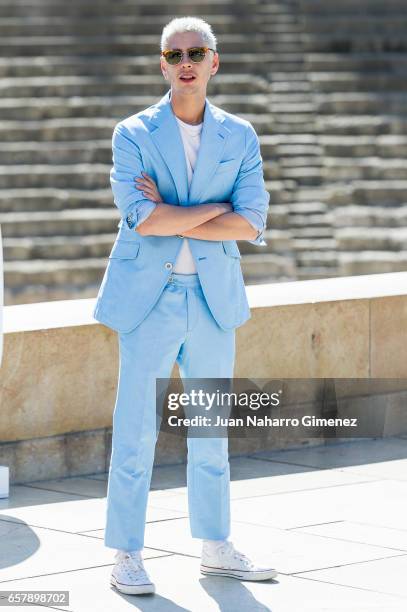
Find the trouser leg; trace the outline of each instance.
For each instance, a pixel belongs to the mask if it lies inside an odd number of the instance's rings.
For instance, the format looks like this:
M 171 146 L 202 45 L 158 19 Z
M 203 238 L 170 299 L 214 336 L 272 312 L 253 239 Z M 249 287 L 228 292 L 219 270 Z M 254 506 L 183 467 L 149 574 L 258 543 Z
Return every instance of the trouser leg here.
M 211 431 L 207 437 L 187 437 L 188 454 L 187 473 L 188 497 L 191 535 L 196 538 L 211 539 L 224 539 L 230 535 L 230 470 L 228 448 L 227 428 L 222 429 L 223 436 L 215 437 L 215 431 Z M 235 330 L 224 331 L 218 326 L 209 309 L 201 291 L 190 292 L 189 329 L 177 359 L 185 390 L 188 388 L 188 378 L 220 378 L 233 379 L 235 354 Z M 216 381 L 208 386 L 216 389 Z
M 148 495 L 150 486 L 156 443 L 159 431 L 156 410 L 156 378 L 169 378 L 181 344 L 185 336 L 185 296 L 167 286 L 156 305 L 144 321 L 130 333 L 119 334 L 120 363 L 118 385 L 113 418 L 112 450 L 108 482 L 106 528 L 104 541 L 106 546 L 124 550 L 137 550 L 143 548 Z

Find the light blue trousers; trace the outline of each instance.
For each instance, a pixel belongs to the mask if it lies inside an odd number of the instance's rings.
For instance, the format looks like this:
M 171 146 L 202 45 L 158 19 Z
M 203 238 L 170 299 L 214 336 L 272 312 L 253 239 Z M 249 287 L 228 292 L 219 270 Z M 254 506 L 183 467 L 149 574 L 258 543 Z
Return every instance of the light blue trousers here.
M 106 525 L 104 542 L 106 546 L 128 551 L 143 549 L 147 504 L 158 432 L 156 412 L 156 378 L 169 378 L 176 360 L 186 392 L 187 378 L 233 378 L 235 355 L 235 329 L 224 331 L 217 324 L 208 307 L 197 274 L 172 274 L 156 305 L 142 323 L 129 333 L 119 333 L 120 363 L 118 385 L 113 418 L 112 450 L 108 480 Z M 206 539 L 224 539 L 230 535 L 230 470 L 227 437 L 188 437 L 187 442 L 188 452 L 187 475 L 189 518 L 192 537 Z

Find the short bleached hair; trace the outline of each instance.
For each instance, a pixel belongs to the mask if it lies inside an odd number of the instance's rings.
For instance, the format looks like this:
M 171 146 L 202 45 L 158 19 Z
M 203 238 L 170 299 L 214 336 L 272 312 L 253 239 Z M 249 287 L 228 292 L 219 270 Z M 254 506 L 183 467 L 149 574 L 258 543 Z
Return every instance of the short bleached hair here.
M 217 47 L 217 41 L 211 27 L 207 22 L 200 18 L 188 16 L 187 17 L 173 18 L 163 29 L 161 39 L 161 51 L 168 49 L 168 40 L 175 34 L 187 32 L 195 32 L 200 34 L 206 46 L 210 47 L 216 51 Z

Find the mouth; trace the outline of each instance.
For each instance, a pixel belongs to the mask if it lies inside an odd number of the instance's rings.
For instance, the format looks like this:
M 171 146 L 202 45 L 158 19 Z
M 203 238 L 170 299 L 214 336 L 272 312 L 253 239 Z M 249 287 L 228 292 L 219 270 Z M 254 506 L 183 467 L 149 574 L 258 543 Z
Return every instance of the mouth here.
M 180 75 L 179 79 L 184 82 L 191 82 L 195 80 L 196 79 L 195 75 L 191 74 L 182 74 L 184 75 Z

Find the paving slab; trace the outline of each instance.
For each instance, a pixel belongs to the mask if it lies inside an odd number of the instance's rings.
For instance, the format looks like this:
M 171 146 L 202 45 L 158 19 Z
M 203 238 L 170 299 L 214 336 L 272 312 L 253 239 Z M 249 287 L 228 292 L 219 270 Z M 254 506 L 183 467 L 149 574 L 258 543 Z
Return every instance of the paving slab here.
M 80 569 L 91 567 L 114 564 L 114 550 L 105 546 L 102 540 L 77 534 L 64 533 L 50 529 L 34 527 L 22 523 L 10 522 L 2 520 L 0 524 L 0 540 L 1 544 L 0 565 L 0 583 L 17 579 Z M 167 554 L 164 552 L 154 551 L 150 554 L 156 555 Z
M 407 487 L 405 482 L 385 480 L 371 482 L 343 485 L 289 493 L 263 496 L 232 500 L 231 509 L 233 520 L 248 521 L 249 517 L 253 517 L 252 522 L 287 529 L 337 521 L 348 520 L 400 529 L 405 528 L 407 512 Z M 177 503 L 178 497 L 173 497 L 170 502 L 164 499 L 160 499 L 156 506 L 165 507 L 176 510 L 182 505 Z
M 74 494 L 59 492 L 54 490 L 40 489 L 22 485 L 10 485 L 9 497 L 0 499 L 0 512 L 7 509 L 14 508 L 19 508 L 27 506 L 33 506 L 39 504 L 49 504 L 58 503 L 71 500 L 77 500 L 78 496 Z
M 0 520 L 17 521 L 23 521 L 29 525 L 75 533 L 88 531 L 96 529 L 104 529 L 106 517 L 106 498 L 100 498 L 88 499 L 78 498 L 73 501 L 61 501 L 56 508 L 54 504 L 37 505 L 28 507 L 5 509 L 0 511 Z M 149 506 L 147 510 L 147 522 L 151 521 L 183 517 L 186 513 Z
M 35 481 L 30 483 L 30 487 L 38 489 L 54 491 L 81 496 L 86 498 L 93 497 L 106 497 L 107 491 L 107 480 L 84 477 L 67 477 L 42 481 Z
M 156 593 L 142 596 L 133 596 L 121 594 L 109 584 L 111 567 L 97 567 L 20 580 L 2 584 L 2 589 L 15 588 L 21 590 L 30 589 L 43 590 L 62 589 L 70 591 L 70 604 L 66 612 L 124 612 L 130 609 L 148 612 L 235 612 L 255 612 L 259 611 L 290 612 L 402 612 L 404 603 L 399 598 L 360 589 L 340 586 L 301 577 L 281 576 L 273 580 L 256 583 L 225 578 L 202 576 L 199 571 L 199 560 L 179 555 L 146 559 L 145 566 L 156 586 Z
M 403 555 L 385 559 L 373 560 L 368 562 L 348 565 L 329 569 L 310 572 L 306 574 L 306 578 L 312 578 L 322 582 L 333 582 L 355 588 L 368 589 L 379 593 L 386 594 L 396 595 L 404 598 L 404 605 L 407 610 L 407 582 L 405 579 L 407 572 L 407 555 Z
M 311 534 L 306 534 L 235 521 L 232 525 L 232 530 L 230 538 L 238 549 L 252 557 L 258 562 L 270 564 L 280 572 L 285 574 L 315 569 L 388 557 L 397 554 L 393 549 L 370 545 L 326 538 Z M 200 557 L 202 545 L 201 539 L 191 537 L 188 519 L 180 519 L 172 522 L 170 531 L 166 522 L 155 522 L 146 526 L 145 543 L 147 547 L 166 551 L 170 553 L 184 554 Z
M 397 529 L 365 524 L 360 522 L 348 521 L 340 521 L 330 523 L 299 528 L 292 530 L 292 532 L 314 534 L 326 538 L 331 539 L 362 543 L 392 549 L 396 552 L 407 551 L 407 530 Z
M 407 440 L 401 437 L 385 439 L 365 440 L 345 442 L 341 444 L 333 444 L 301 449 L 290 449 L 282 451 L 268 451 L 256 453 L 256 458 L 274 461 L 282 460 L 285 462 L 298 465 L 324 469 L 337 468 L 347 473 L 352 473 L 375 478 L 389 478 L 407 480 Z

